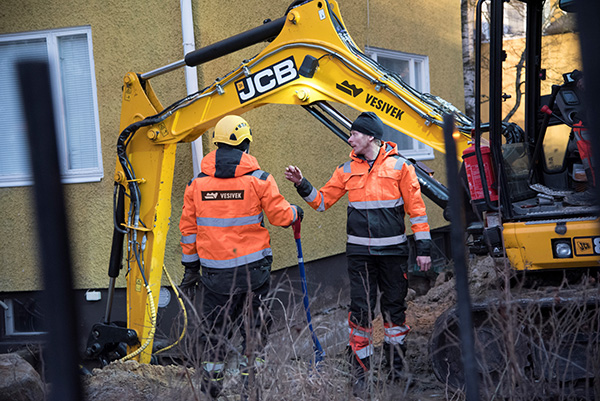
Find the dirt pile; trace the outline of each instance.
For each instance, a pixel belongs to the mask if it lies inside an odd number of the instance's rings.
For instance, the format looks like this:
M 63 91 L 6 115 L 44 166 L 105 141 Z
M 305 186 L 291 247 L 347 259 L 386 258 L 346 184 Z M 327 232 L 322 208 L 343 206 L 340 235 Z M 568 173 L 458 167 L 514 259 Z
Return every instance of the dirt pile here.
M 93 374 L 83 377 L 83 385 L 86 400 L 103 400 L 107 401 L 128 400 L 156 400 L 161 399 L 165 400 L 188 399 L 187 396 L 192 396 L 188 390 L 189 376 L 194 374 L 193 370 L 178 366 L 165 366 L 141 364 L 135 361 L 126 361 L 124 362 L 114 362 L 102 369 L 94 369 Z

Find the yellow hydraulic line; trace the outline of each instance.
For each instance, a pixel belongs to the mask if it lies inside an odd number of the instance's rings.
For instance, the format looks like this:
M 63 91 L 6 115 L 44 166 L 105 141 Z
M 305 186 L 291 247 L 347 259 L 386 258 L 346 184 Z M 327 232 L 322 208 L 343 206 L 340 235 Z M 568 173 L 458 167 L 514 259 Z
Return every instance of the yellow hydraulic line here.
M 131 359 L 135 357 L 145 350 L 148 346 L 154 339 L 154 334 L 156 330 L 156 311 L 154 301 L 152 296 L 152 292 L 148 283 L 145 287 L 148 295 L 147 299 L 148 299 L 151 316 L 151 328 L 145 343 L 133 352 L 127 355 L 120 359 L 120 361 L 125 361 Z
M 145 343 L 133 352 L 120 359 L 120 361 L 125 361 L 134 358 L 146 349 L 153 340 L 156 329 L 156 325 L 157 315 L 151 289 L 146 284 L 146 288 L 148 295 L 149 304 L 151 315 L 151 329 L 148 338 Z M 183 312 L 184 318 L 184 326 L 180 335 L 177 341 L 170 345 L 153 353 L 155 354 L 160 353 L 172 348 L 182 340 L 186 333 L 188 321 L 186 308 L 178 292 L 177 287 L 174 283 L 164 264 L 163 269 L 177 297 Z
M 182 309 L 184 320 L 184 326 L 180 335 L 177 341 L 170 345 L 166 347 L 156 351 L 154 354 L 160 353 L 172 348 L 176 345 L 182 340 L 186 333 L 188 322 L 187 316 L 187 312 L 183 301 L 180 296 L 176 286 L 172 280 L 165 265 L 163 265 L 163 269 L 166 275 L 168 280 L 176 295 L 180 305 Z

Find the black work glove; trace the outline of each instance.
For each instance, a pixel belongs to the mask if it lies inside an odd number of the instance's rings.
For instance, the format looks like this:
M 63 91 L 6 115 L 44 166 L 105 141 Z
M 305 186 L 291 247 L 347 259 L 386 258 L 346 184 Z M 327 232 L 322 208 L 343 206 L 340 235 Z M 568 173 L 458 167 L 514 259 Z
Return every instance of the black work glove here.
M 291 205 L 296 207 L 298 215 L 298 220 L 299 218 L 300 222 L 303 220 L 304 214 L 303 210 L 300 206 L 293 204 L 291 204 Z
M 189 298 L 193 299 L 198 285 L 200 280 L 200 264 L 198 263 L 184 265 L 185 269 L 184 276 L 181 283 L 179 287 Z

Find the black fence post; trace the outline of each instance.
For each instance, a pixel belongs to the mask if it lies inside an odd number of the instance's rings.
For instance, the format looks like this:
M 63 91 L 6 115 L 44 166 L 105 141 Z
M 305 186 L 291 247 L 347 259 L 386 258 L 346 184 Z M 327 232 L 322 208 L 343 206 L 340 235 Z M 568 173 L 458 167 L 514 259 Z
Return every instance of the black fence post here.
M 49 397 L 50 401 L 78 401 L 82 399 L 79 372 L 78 340 L 76 323 L 77 315 L 72 284 L 71 265 L 67 225 L 60 174 L 49 68 L 46 62 L 31 61 L 18 63 L 18 70 L 23 108 L 25 113 L 34 184 L 33 189 L 37 220 L 40 262 L 43 273 L 44 290 L 43 295 L 45 312 L 44 321 L 48 337 L 44 348 L 47 377 L 52 386 Z
M 468 281 L 468 271 L 466 261 L 466 249 L 464 241 L 465 235 L 465 223 L 462 194 L 462 188 L 459 181 L 458 166 L 456 155 L 456 146 L 453 138 L 454 126 L 454 119 L 452 115 L 444 114 L 444 133 L 446 153 L 447 182 L 450 196 L 448 203 L 449 211 L 448 215 L 451 216 L 451 247 L 456 279 L 457 305 L 459 320 L 461 347 L 466 389 L 466 401 L 479 400 L 479 378 L 476 363 L 474 344 L 474 337 Z

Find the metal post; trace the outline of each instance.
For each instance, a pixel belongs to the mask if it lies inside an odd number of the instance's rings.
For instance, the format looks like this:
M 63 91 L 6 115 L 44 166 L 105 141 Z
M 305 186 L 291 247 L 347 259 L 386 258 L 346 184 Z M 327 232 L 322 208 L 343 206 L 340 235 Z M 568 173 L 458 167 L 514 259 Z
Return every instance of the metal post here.
M 593 150 L 593 157 L 594 163 L 593 167 L 597 181 L 600 174 L 600 102 L 598 99 L 598 95 L 600 88 L 600 42 L 598 38 L 600 34 L 600 25 L 597 20 L 600 12 L 600 3 L 596 1 L 577 0 L 575 3 L 576 7 L 582 58 L 585 77 L 585 82 L 584 95 L 591 134 Z M 600 199 L 598 182 L 596 182 L 596 205 L 600 207 Z
M 44 283 L 45 326 L 48 333 L 48 341 L 45 348 L 48 378 L 52 388 L 49 399 L 53 401 L 77 401 L 82 399 L 78 365 L 79 361 L 77 349 L 78 341 L 76 321 L 77 314 L 72 283 L 68 234 L 62 187 L 61 185 L 49 70 L 47 62 L 19 62 L 18 69 L 23 106 L 25 113 L 34 181 L 34 189 L 40 254 Z
M 451 246 L 456 278 L 457 304 L 460 327 L 460 336 L 466 391 L 466 401 L 479 400 L 479 378 L 476 363 L 474 345 L 474 337 L 468 281 L 468 276 L 465 245 L 463 240 L 465 236 L 465 224 L 462 195 L 462 189 L 459 179 L 456 152 L 456 146 L 452 135 L 454 130 L 454 120 L 452 115 L 444 114 L 444 132 L 446 151 L 446 163 L 449 194 L 449 213 L 451 217 Z

